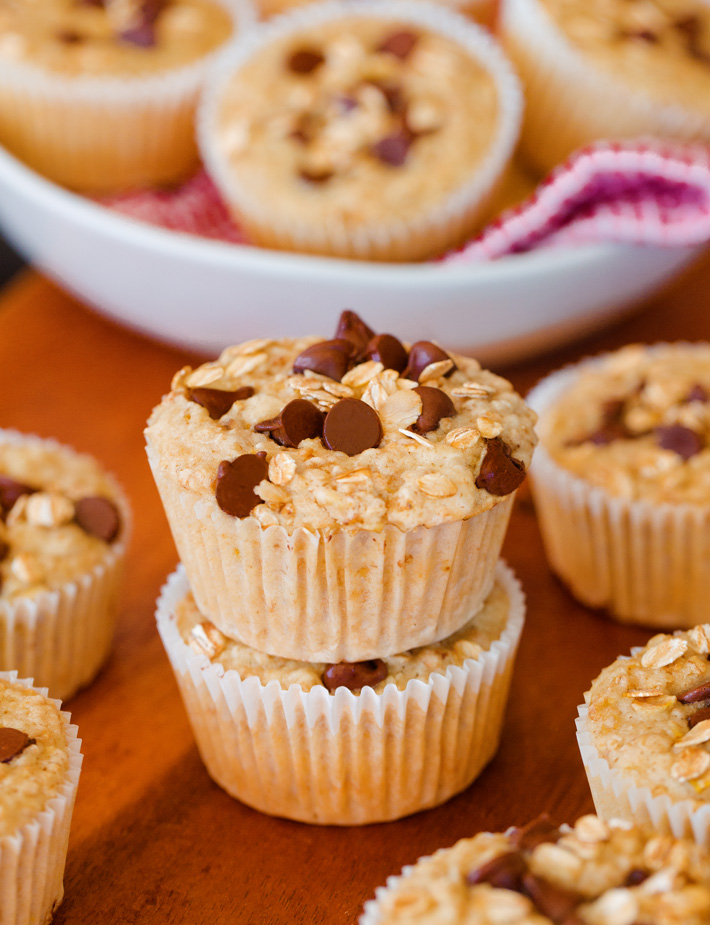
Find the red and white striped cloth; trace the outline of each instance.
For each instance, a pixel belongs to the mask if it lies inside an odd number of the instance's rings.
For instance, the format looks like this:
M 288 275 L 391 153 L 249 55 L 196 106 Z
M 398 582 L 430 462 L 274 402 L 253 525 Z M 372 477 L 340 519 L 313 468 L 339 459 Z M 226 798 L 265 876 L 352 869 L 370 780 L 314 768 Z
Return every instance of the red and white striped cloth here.
M 672 246 L 698 245 L 710 241 L 710 150 L 704 147 L 649 142 L 623 144 L 600 143 L 579 151 L 544 180 L 530 198 L 504 214 L 460 250 L 445 256 L 442 261 L 454 263 L 486 261 L 543 247 L 605 241 Z M 236 244 L 248 244 L 247 238 L 232 220 L 218 192 L 205 172 L 201 171 L 178 189 L 169 191 L 146 191 L 103 199 L 102 203 L 125 215 L 163 227 Z

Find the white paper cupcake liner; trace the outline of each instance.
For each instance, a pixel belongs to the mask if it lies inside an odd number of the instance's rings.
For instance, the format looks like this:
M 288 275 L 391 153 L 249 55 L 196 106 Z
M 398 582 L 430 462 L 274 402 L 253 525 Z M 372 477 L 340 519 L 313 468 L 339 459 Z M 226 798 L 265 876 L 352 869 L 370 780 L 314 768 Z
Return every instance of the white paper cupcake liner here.
M 598 139 L 624 139 L 648 136 L 666 137 L 685 141 L 710 140 L 710 119 L 679 105 L 666 105 L 624 83 L 609 73 L 599 70 L 578 51 L 557 26 L 538 0 L 511 0 L 503 5 L 502 26 L 505 47 L 511 56 L 525 87 L 526 107 L 520 146 L 526 160 L 544 172 L 563 162 L 574 149 Z
M 199 163 L 194 131 L 195 108 L 204 77 L 220 53 L 221 48 L 191 64 L 141 77 L 94 76 L 80 75 L 72 77 L 50 72 L 22 61 L 0 60 L 0 138 L 4 146 L 34 169 L 58 183 L 81 191 L 96 193 L 172 183 L 186 177 Z M 248 20 L 242 0 L 215 0 L 232 15 L 237 28 Z
M 509 617 L 503 633 L 479 658 L 431 675 L 428 681 L 410 680 L 403 691 L 389 684 L 380 695 L 367 687 L 358 695 L 339 687 L 333 695 L 320 685 L 305 692 L 295 683 L 285 691 L 275 679 L 264 686 L 254 675 L 242 681 L 238 673 L 195 653 L 181 638 L 172 614 L 189 587 L 182 567 L 170 576 L 159 598 L 156 617 L 161 637 L 172 665 L 203 760 L 210 776 L 231 795 L 262 812 L 310 823 L 348 825 L 390 820 L 439 804 L 469 785 L 497 750 L 516 649 L 524 621 L 524 595 L 511 570 L 501 563 L 496 573 L 509 598 Z
M 598 752 L 588 726 L 588 707 L 582 704 L 578 709 L 579 716 L 576 721 L 578 742 L 597 814 L 606 821 L 615 818 L 624 819 L 637 824 L 649 826 L 663 833 L 690 838 L 706 848 L 710 848 L 710 804 L 702 804 L 691 800 L 675 801 L 666 795 L 654 796 L 648 787 L 638 787 L 620 772 L 612 768 Z
M 530 480 L 543 541 L 550 566 L 582 603 L 592 607 L 605 607 L 617 621 L 667 628 L 687 628 L 706 621 L 710 586 L 710 507 L 662 504 L 613 496 L 556 464 L 541 441 L 530 468 Z M 604 357 L 592 358 L 549 375 L 530 392 L 526 399 L 541 419 L 583 370 L 603 361 Z
M 513 502 L 511 494 L 488 510 L 469 519 L 403 531 L 389 524 L 381 532 L 340 529 L 327 534 L 300 528 L 290 533 L 279 525 L 263 527 L 252 517 L 240 519 L 221 512 L 213 498 L 207 500 L 172 481 L 149 450 L 148 456 L 178 551 L 200 610 L 227 635 L 263 652 L 304 661 L 359 661 L 393 654 L 440 640 L 456 631 L 477 612 L 490 591 Z
M 0 924 L 5 925 L 43 925 L 50 922 L 54 911 L 63 899 L 63 878 L 71 820 L 83 757 L 80 750 L 82 741 L 77 738 L 78 726 L 70 724 L 70 713 L 62 712 L 68 744 L 69 765 L 65 781 L 56 796 L 50 799 L 34 820 L 21 827 L 13 834 L 0 838 Z M 36 687 L 31 680 L 17 680 L 17 672 L 0 672 L 0 678 L 47 695 L 47 690 Z
M 351 258 L 392 261 L 421 259 L 461 242 L 487 208 L 506 167 L 518 137 L 523 99 L 514 71 L 488 32 L 451 10 L 425 2 L 400 0 L 395 6 L 376 0 L 332 0 L 300 8 L 269 21 L 265 26 L 242 35 L 208 79 L 197 116 L 198 140 L 205 166 L 252 240 L 265 246 Z M 279 214 L 278 207 L 271 209 L 234 175 L 215 143 L 220 105 L 226 86 L 235 73 L 263 47 L 285 35 L 343 17 L 379 18 L 410 22 L 439 33 L 462 45 L 494 78 L 499 101 L 498 124 L 488 152 L 467 183 L 445 197 L 437 207 L 405 221 L 395 216 L 390 220 L 351 225 L 324 209 L 323 222 L 299 225 Z
M 34 678 L 37 684 L 49 689 L 51 696 L 65 701 L 92 680 L 109 654 L 118 612 L 118 600 L 131 521 L 130 509 L 127 500 L 117 484 L 111 478 L 113 493 L 112 499 L 118 504 L 121 520 L 121 536 L 108 547 L 104 561 L 85 574 L 54 589 L 41 592 L 30 597 L 17 597 L 11 600 L 0 600 L 0 671 L 17 670 L 21 676 Z M 0 431 L 0 443 L 38 444 L 66 455 L 68 459 L 83 456 L 70 448 L 57 442 L 12 431 Z

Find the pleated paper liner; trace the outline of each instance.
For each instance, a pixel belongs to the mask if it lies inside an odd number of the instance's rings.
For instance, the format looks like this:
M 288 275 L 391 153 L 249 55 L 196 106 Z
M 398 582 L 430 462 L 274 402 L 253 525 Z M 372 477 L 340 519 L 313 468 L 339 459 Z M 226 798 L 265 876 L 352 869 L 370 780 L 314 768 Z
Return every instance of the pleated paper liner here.
M 479 657 L 430 676 L 427 682 L 410 680 L 403 691 L 389 683 L 380 695 L 367 686 L 358 696 L 342 686 L 331 695 L 322 685 L 305 692 L 294 683 L 285 691 L 275 679 L 264 686 L 255 675 L 242 680 L 238 673 L 195 653 L 181 638 L 173 613 L 189 587 L 182 567 L 169 578 L 157 604 L 158 629 L 171 662 L 204 763 L 211 777 L 233 797 L 263 812 L 308 823 L 350 825 L 389 820 L 440 804 L 469 785 L 487 764 L 497 748 L 518 643 L 524 620 L 524 596 L 511 570 L 501 563 L 496 574 L 509 599 L 508 621 L 501 635 Z

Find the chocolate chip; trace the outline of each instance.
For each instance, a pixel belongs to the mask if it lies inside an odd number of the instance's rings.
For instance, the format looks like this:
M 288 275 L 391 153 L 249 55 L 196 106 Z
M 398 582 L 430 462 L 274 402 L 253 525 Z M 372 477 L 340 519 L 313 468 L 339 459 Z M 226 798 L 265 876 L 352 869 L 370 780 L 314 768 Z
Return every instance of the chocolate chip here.
M 352 343 L 358 355 L 364 352 L 368 344 L 375 336 L 374 332 L 353 310 L 343 310 L 340 316 L 335 335 L 335 339 L 343 339 Z
M 290 55 L 287 61 L 287 68 L 294 73 L 303 75 L 312 73 L 317 68 L 325 61 L 324 55 L 319 50 L 303 48 L 295 51 Z
M 606 445 L 617 440 L 639 436 L 628 430 L 624 422 L 624 416 L 626 408 L 626 399 L 610 399 L 603 404 L 601 410 L 601 421 L 598 428 L 586 436 L 571 443 L 576 444 L 590 442 L 596 445 Z
M 583 898 L 580 894 L 557 886 L 529 872 L 523 876 L 522 883 L 523 891 L 532 901 L 540 912 L 549 917 L 554 923 L 564 923 L 580 904 Z
M 256 424 L 253 429 L 257 432 L 269 433 L 272 439 L 280 445 L 293 448 L 298 447 L 302 440 L 322 436 L 324 415 L 312 402 L 299 398 L 288 403 L 277 417 Z
M 10 511 L 19 497 L 24 494 L 30 494 L 35 493 L 38 489 L 10 478 L 9 476 L 0 475 L 0 509 L 4 515 Z
M 329 449 L 345 452 L 348 456 L 353 456 L 378 445 L 382 437 L 381 423 L 376 411 L 364 402 L 354 398 L 346 398 L 337 402 L 329 411 L 325 419 L 322 438 Z
M 250 386 L 245 386 L 233 391 L 229 391 L 205 387 L 192 388 L 188 390 L 188 399 L 206 408 L 212 419 L 219 419 L 230 410 L 235 401 L 246 399 L 254 395 L 254 389 Z
M 30 745 L 34 744 L 35 740 L 31 738 L 24 732 L 11 727 L 0 726 L 0 762 L 7 763 L 19 755 Z
M 547 842 L 556 843 L 561 836 L 560 829 L 546 812 L 522 827 L 515 827 L 510 836 L 511 843 L 520 850 L 531 851 L 540 844 Z
M 688 717 L 687 721 L 689 729 L 691 729 L 699 723 L 706 720 L 710 719 L 710 707 L 703 707 L 696 711 Z
M 295 358 L 293 369 L 294 373 L 317 372 L 339 382 L 349 367 L 354 350 L 353 345 L 350 341 L 342 338 L 334 338 L 336 339 L 319 342 L 307 348 Z
M 436 429 L 442 418 L 453 416 L 456 412 L 454 405 L 450 397 L 443 390 L 433 387 L 419 386 L 412 390 L 422 398 L 422 410 L 419 416 L 410 429 L 420 435 Z
M 132 24 L 118 33 L 122 42 L 144 48 L 153 47 L 156 43 L 156 34 L 155 29 L 156 21 L 166 5 L 166 0 L 141 0 L 135 12 Z
M 410 134 L 404 131 L 400 131 L 384 137 L 372 145 L 371 150 L 372 154 L 383 163 L 389 166 L 396 167 L 402 166 L 406 161 L 412 142 L 412 138 Z
M 371 79 L 366 82 L 377 88 L 385 98 L 389 110 L 392 114 L 401 116 L 406 113 L 407 105 L 407 101 L 402 88 L 399 84 L 388 81 L 384 81 L 375 79 Z
M 121 522 L 119 513 L 115 504 L 107 498 L 98 496 L 89 496 L 75 502 L 75 521 L 85 532 L 108 543 L 112 542 L 118 534 Z
M 678 701 L 689 704 L 701 702 L 705 700 L 710 700 L 710 680 L 700 685 L 696 686 L 676 695 Z
M 59 30 L 55 35 L 57 40 L 62 43 L 72 45 L 79 44 L 85 41 L 85 36 L 73 30 L 67 30 Z
M 640 868 L 633 868 L 628 874 L 624 883 L 624 887 L 630 887 L 637 886 L 645 881 L 649 876 L 650 873 Z
M 520 851 L 513 851 L 498 856 L 467 874 L 466 883 L 471 886 L 481 883 L 486 883 L 497 889 L 506 889 L 520 892 L 522 888 L 522 877 L 527 869 L 527 865 Z
M 262 502 L 254 490 L 259 483 L 268 478 L 268 465 L 265 451 L 254 454 L 243 454 L 231 461 L 222 461 L 218 468 L 215 495 L 219 508 L 229 515 L 242 518 L 248 516 L 252 509 Z
M 679 424 L 660 426 L 655 429 L 654 433 L 659 446 L 664 449 L 674 452 L 685 461 L 701 452 L 704 446 L 701 435 L 692 429 Z
M 710 398 L 710 394 L 702 384 L 696 383 L 690 389 L 684 400 L 685 403 L 698 402 L 707 402 Z
M 401 342 L 391 334 L 381 334 L 373 337 L 366 346 L 364 353 L 364 358 L 381 362 L 386 369 L 393 369 L 400 373 L 405 369 L 408 361 L 408 354 Z
M 520 461 L 512 457 L 510 447 L 498 436 L 487 441 L 486 453 L 484 457 L 475 483 L 478 488 L 486 490 L 490 495 L 501 496 L 508 495 L 517 489 L 525 478 L 525 467 Z
M 300 178 L 307 182 L 318 185 L 325 183 L 331 179 L 335 174 L 334 170 L 325 168 L 316 170 L 316 169 L 305 167 L 299 168 L 299 174 Z
M 345 687 L 352 691 L 357 691 L 366 686 L 373 687 L 388 676 L 388 669 L 386 663 L 379 658 L 365 661 L 352 663 L 344 662 L 331 665 L 323 672 L 322 679 L 324 685 L 331 693 L 339 687 Z
M 439 362 L 452 359 L 447 353 L 437 345 L 428 341 L 418 341 L 413 344 L 410 349 L 408 364 L 403 373 L 403 377 L 416 381 L 418 381 L 421 374 L 431 363 Z M 451 370 L 444 375 L 449 376 L 456 368 L 455 363 Z
M 401 30 L 390 34 L 381 42 L 377 50 L 379 52 L 389 53 L 403 60 L 407 58 L 413 49 L 418 40 L 418 35 L 408 30 Z

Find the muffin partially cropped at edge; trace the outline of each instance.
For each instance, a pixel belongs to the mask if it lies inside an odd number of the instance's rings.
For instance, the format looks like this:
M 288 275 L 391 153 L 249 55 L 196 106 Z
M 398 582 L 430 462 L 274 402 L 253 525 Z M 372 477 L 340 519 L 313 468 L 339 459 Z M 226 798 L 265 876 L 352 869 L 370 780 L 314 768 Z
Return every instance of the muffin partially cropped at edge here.
M 616 352 L 589 359 L 546 377 L 527 397 L 539 415 L 540 446 L 531 470 L 531 483 L 547 555 L 552 567 L 579 600 L 590 606 L 603 607 L 617 620 L 667 628 L 688 627 L 705 620 L 710 588 L 710 345 L 677 343 L 651 346 L 633 345 Z
M 10 431 L 0 431 L 0 668 L 33 677 L 38 685 L 49 688 L 50 694 L 65 700 L 92 680 L 108 655 L 114 631 L 130 518 L 128 504 L 114 479 L 92 458 L 52 441 Z
M 47 690 L 34 688 L 31 680 L 18 680 L 16 672 L 0 673 L 0 921 L 9 925 L 46 925 L 63 899 L 63 878 L 71 820 L 82 761 L 76 726 L 70 724 L 70 714 L 60 711 L 60 702 L 46 698 Z
M 99 193 L 179 182 L 197 168 L 199 161 L 194 133 L 194 116 L 197 97 L 204 75 L 217 52 L 235 33 L 242 5 L 238 0 L 98 0 L 89 3 L 70 0 L 40 0 L 2 5 L 0 9 L 0 143 L 34 169 L 58 183 L 83 192 Z
M 451 355 L 427 340 L 407 347 L 390 334 L 375 335 L 353 312 L 344 312 L 333 340 L 311 338 L 253 341 L 226 349 L 217 361 L 177 373 L 171 391 L 153 411 L 146 430 L 149 458 L 179 553 L 199 607 L 226 634 L 264 652 L 312 661 L 354 661 L 396 653 L 449 636 L 470 619 L 488 595 L 516 489 L 525 477 L 535 441 L 534 415 L 506 380 L 482 369 L 474 359 Z
M 469 785 L 491 759 L 498 746 L 517 647 L 524 620 L 524 597 L 517 581 L 508 567 L 498 564 L 494 587 L 472 621 L 442 642 L 383 658 L 352 664 L 318 664 L 266 655 L 228 638 L 197 609 L 182 569 L 170 576 L 157 605 L 158 628 L 175 673 L 203 761 L 214 780 L 230 794 L 260 811 L 309 823 L 351 825 L 390 820 L 440 804 Z
M 545 815 L 522 827 L 514 827 L 503 833 L 483 832 L 422 858 L 376 890 L 376 899 L 367 902 L 359 925 L 438 925 L 442 923 L 504 923 L 508 925 L 671 925 L 703 925 L 710 920 L 710 855 L 691 842 L 659 835 L 650 827 L 635 827 L 618 819 L 607 823 L 592 815 L 584 815 L 573 825 L 557 826 Z
M 384 5 L 373 0 L 354 3 L 334 2 L 305 6 L 243 36 L 210 79 L 197 117 L 200 147 L 205 165 L 251 240 L 266 247 L 361 259 L 396 261 L 425 259 L 459 243 L 475 229 L 509 160 L 519 129 L 521 100 L 516 75 L 487 31 L 440 6 L 418 2 Z

